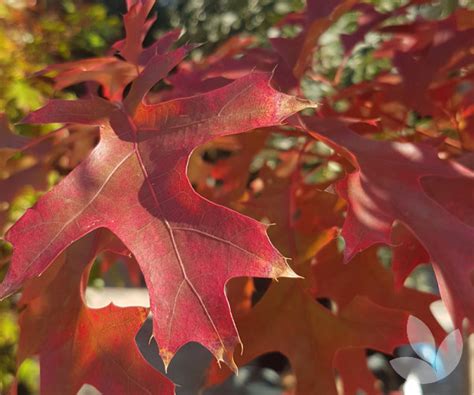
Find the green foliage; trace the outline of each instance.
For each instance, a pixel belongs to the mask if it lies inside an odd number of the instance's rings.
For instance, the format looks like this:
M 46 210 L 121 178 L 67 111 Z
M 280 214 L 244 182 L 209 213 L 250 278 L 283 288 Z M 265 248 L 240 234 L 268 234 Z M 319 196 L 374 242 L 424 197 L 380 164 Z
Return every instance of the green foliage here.
M 19 383 L 21 384 L 24 393 L 31 394 L 38 393 L 39 377 L 39 367 L 37 361 L 30 359 L 23 362 L 16 373 L 16 361 L 15 357 L 19 335 L 19 329 L 17 323 L 17 319 L 11 300 L 0 301 L 0 393 L 7 393 L 8 389 L 13 382 L 16 374 Z
M 256 33 L 262 37 L 266 37 L 267 30 L 284 15 L 302 8 L 304 4 L 302 0 L 239 0 L 235 1 L 225 0 L 209 1 L 194 0 L 190 1 L 183 1 L 171 2 L 168 8 L 169 22 L 172 27 L 185 26 L 189 37 L 192 41 L 216 43 L 238 32 Z
M 176 0 L 160 0 L 155 7 L 155 12 L 159 15 L 154 27 L 155 35 L 173 28 L 185 28 L 184 40 L 206 44 L 200 49 L 204 53 L 209 53 L 221 42 L 226 40 L 229 36 L 243 32 L 256 35 L 263 43 L 266 39 L 269 28 L 280 19 L 289 13 L 303 9 L 305 0 Z M 125 9 L 122 3 L 114 0 L 103 0 L 99 1 L 106 4 L 112 14 L 119 15 L 124 13 Z M 196 50 L 195 55 L 201 52 Z
M 51 63 L 81 58 L 102 53 L 116 38 L 120 32 L 120 23 L 117 17 L 107 15 L 107 9 L 102 5 L 88 5 L 80 7 L 75 6 L 73 2 L 67 1 L 59 7 L 29 9 L 16 4 L 14 8 L 6 3 L 0 4 L 0 83 L 2 87 L 0 94 L 0 107 L 8 116 L 11 121 L 16 122 L 22 118 L 26 113 L 44 104 L 44 98 L 53 96 L 53 90 L 51 85 L 48 81 L 30 78 L 34 73 Z
M 0 393 L 4 393 L 12 383 L 15 377 L 15 356 L 16 346 L 18 339 L 18 328 L 16 324 L 16 315 L 11 308 L 11 302 L 7 301 L 0 302 Z

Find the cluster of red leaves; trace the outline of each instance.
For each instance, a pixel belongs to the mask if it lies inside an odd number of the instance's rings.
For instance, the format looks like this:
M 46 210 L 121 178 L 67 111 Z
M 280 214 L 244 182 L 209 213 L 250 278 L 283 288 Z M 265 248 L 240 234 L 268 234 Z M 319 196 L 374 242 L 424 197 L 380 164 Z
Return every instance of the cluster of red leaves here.
M 232 370 L 266 352 L 279 351 L 289 358 L 296 377 L 298 394 L 336 394 L 335 369 L 347 395 L 362 389 L 369 394 L 377 393 L 374 378 L 365 366 L 366 348 L 387 352 L 407 342 L 405 330 L 408 314 L 421 318 L 440 340 L 444 334 L 429 310 L 437 297 L 404 287 L 404 281 L 418 264 L 432 262 L 442 297 L 457 327 L 474 318 L 472 274 L 474 251 L 474 100 L 474 12 L 460 8 L 445 20 L 418 20 L 387 24 L 391 16 L 403 19 L 409 7 L 427 2 L 415 0 L 387 15 L 355 0 L 308 1 L 306 11 L 289 15 L 278 25 L 295 25 L 301 31 L 295 38 L 272 38 L 270 48 L 256 48 L 254 39 L 235 37 L 200 62 L 183 61 L 193 45 L 172 49 L 181 32 L 173 30 L 145 49 L 142 43 L 154 19 L 148 17 L 155 0 L 128 0 L 124 21 L 126 38 L 112 46 L 120 55 L 51 66 L 40 73 L 53 76 L 58 89 L 85 82 L 88 94 L 77 100 L 53 100 L 24 119 L 28 123 L 63 123 L 66 127 L 28 143 L 10 133 L 4 121 L 0 127 L 1 202 L 12 202 L 26 184 L 45 191 L 49 169 L 56 167 L 68 174 L 9 229 L 5 237 L 13 246 L 9 269 L 0 289 L 3 298 L 23 288 L 21 299 L 19 363 L 31 355 L 40 355 L 42 392 L 70 394 L 88 382 L 104 393 L 174 393 L 174 384 L 145 363 L 133 340 L 149 311 L 143 307 L 90 309 L 83 300 L 89 271 L 96 256 L 107 251 L 133 257 L 143 274 L 150 296 L 153 334 L 166 367 L 179 348 L 191 341 L 201 343 Z M 321 35 L 346 12 L 353 10 L 361 17 L 357 31 L 342 37 L 346 59 L 369 30 L 387 35 L 374 56 L 392 58 L 394 67 L 371 80 L 344 88 L 338 71 L 332 81 L 310 67 Z M 323 80 L 336 91 L 317 106 L 302 98 L 301 78 Z M 284 278 L 273 283 L 257 304 L 252 307 L 253 277 Z M 376 255 L 381 243 L 392 249 L 392 271 L 382 267 Z M 216 366 L 211 366 L 207 384 L 217 383 L 230 373 Z M 430 118 L 427 127 L 408 125 L 413 114 Z M 343 171 L 322 179 L 313 175 L 326 172 L 331 163 Z M 316 299 L 329 298 L 337 308 L 327 310 Z M 287 149 L 277 147 L 275 136 L 294 143 Z M 160 80 L 169 88 L 149 92 Z M 234 359 L 234 349 L 241 343 L 244 351 Z M 344 110 L 333 110 L 337 101 L 345 101 Z M 343 252 L 336 239 L 341 235 L 346 243 Z M 226 156 L 208 160 L 215 152 L 226 152 Z M 11 156 L 21 148 L 21 158 Z

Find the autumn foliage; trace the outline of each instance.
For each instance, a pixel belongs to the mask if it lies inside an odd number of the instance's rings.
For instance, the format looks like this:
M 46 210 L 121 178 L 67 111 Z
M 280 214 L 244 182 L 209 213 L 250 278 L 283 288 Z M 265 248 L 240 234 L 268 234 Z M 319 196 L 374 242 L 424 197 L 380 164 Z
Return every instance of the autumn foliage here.
M 142 43 L 155 18 L 150 13 L 155 0 L 127 0 L 128 11 L 124 18 L 125 36 L 106 56 L 50 66 L 37 75 L 53 78 L 57 90 L 85 83 L 85 93 L 76 100 L 52 100 L 22 121 L 29 124 L 63 124 L 56 131 L 31 140 L 12 133 L 4 119 L 0 128 L 1 201 L 11 203 L 27 185 L 44 192 L 49 188 L 48 172 L 59 163 L 64 176 L 11 226 L 5 212 L 0 212 L 0 225 L 13 249 L 0 290 L 3 299 L 21 290 L 19 323 L 21 328 L 18 363 L 31 356 L 39 355 L 42 393 L 74 394 L 87 382 L 105 394 L 174 394 L 174 383 L 146 363 L 133 340 L 149 313 L 153 320 L 153 334 L 166 367 L 184 344 L 198 341 L 222 363 L 210 366 L 206 385 L 217 384 L 242 365 L 267 352 L 279 351 L 288 358 L 296 378 L 295 394 L 337 394 L 336 380 L 345 394 L 378 393 L 374 377 L 365 365 L 366 348 L 389 354 L 406 342 L 407 316 L 415 315 L 428 325 L 439 341 L 445 335 L 429 309 L 438 296 L 405 287 L 404 282 L 418 264 L 432 264 L 441 296 L 457 328 L 474 319 L 473 259 L 474 255 L 474 11 L 460 7 L 445 19 L 409 18 L 411 8 L 428 2 L 415 0 L 387 14 L 356 0 L 308 1 L 305 11 L 287 16 L 274 28 L 294 27 L 295 35 L 271 38 L 269 46 L 259 47 L 251 36 L 234 37 L 200 61 L 186 60 L 194 44 L 177 45 L 181 31 L 170 31 L 146 48 Z M 131 270 L 138 265 L 150 294 L 150 311 L 142 307 L 91 309 L 85 304 L 84 293 L 91 267 L 98 256 L 128 256 Z M 344 61 L 333 75 L 321 74 L 314 62 L 322 35 L 348 11 L 357 12 L 359 22 L 356 31 L 342 36 Z M 383 38 L 373 57 L 390 59 L 391 64 L 373 78 L 349 85 L 343 81 L 345 63 L 368 32 L 378 32 Z M 307 99 L 305 87 L 308 81 L 329 86 L 333 92 L 315 101 Z M 253 277 L 275 279 L 258 302 L 253 299 Z M 389 246 L 391 267 L 380 264 L 379 246 Z M 330 299 L 332 309 L 319 303 Z

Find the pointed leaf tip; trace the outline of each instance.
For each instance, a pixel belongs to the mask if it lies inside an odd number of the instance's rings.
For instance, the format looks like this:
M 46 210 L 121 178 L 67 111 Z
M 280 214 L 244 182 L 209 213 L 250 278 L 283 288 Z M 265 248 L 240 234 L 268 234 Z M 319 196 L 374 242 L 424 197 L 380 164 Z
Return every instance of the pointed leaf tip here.
M 284 258 L 285 260 L 284 266 L 278 264 L 274 264 L 271 270 L 271 272 L 269 276 L 270 278 L 277 279 L 281 277 L 288 278 L 294 278 L 303 279 L 303 277 L 302 277 L 295 272 L 287 262 L 288 258 Z
M 160 348 L 159 350 L 159 354 L 163 362 L 164 366 L 165 373 L 168 373 L 168 368 L 175 354 L 169 350 Z
M 320 106 L 319 104 L 310 100 L 295 96 L 287 95 L 283 95 L 280 103 L 279 110 L 280 114 L 285 114 L 283 118 L 287 118 L 289 114 L 294 114 L 303 110 L 308 109 L 314 109 Z
M 296 101 L 300 103 L 305 108 L 316 108 L 320 107 L 320 103 L 315 102 L 309 99 L 299 97 L 295 97 Z
M 231 350 L 227 349 L 223 346 L 217 350 L 214 354 L 216 358 L 219 365 L 220 365 L 220 362 L 224 362 L 233 373 L 236 374 L 238 373 L 238 368 L 234 360 L 233 355 L 234 350 L 233 346 Z

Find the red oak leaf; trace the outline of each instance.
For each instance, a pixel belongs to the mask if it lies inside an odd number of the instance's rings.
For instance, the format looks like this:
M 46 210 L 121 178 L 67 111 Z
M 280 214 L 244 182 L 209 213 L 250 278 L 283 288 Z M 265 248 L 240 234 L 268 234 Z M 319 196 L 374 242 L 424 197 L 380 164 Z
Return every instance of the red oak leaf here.
M 336 315 L 325 308 L 313 299 L 304 287 L 300 280 L 290 280 L 284 279 L 272 285 L 259 303 L 249 313 L 236 321 L 245 346 L 242 355 L 236 358 L 238 365 L 243 365 L 265 353 L 279 351 L 288 357 L 297 380 L 296 394 L 300 395 L 318 394 L 337 395 L 334 374 L 334 360 L 338 351 L 349 348 L 373 348 L 390 354 L 396 346 L 407 341 L 405 331 L 408 315 L 401 311 L 380 307 L 364 297 L 357 297 Z M 230 371 L 218 371 L 215 364 L 209 373 L 214 382 L 223 380 L 229 375 Z
M 311 135 L 326 142 L 350 161 L 357 169 L 338 185 L 338 192 L 350 204 L 342 233 L 346 242 L 345 256 L 347 260 L 359 252 L 376 243 L 389 244 L 393 221 L 398 220 L 412 232 L 429 254 L 437 276 L 442 297 L 456 325 L 460 326 L 464 317 L 474 319 L 474 291 L 470 276 L 473 269 L 474 245 L 474 226 L 463 217 L 464 213 L 472 213 L 472 199 L 474 188 L 474 173 L 455 162 L 440 160 L 434 147 L 420 144 L 375 141 L 359 136 L 340 120 L 328 119 L 306 118 L 304 122 Z M 449 192 L 455 186 L 455 195 Z
M 170 395 L 174 394 L 174 384 L 149 365 L 142 356 L 135 342 L 135 337 L 148 314 L 148 309 L 139 307 L 121 308 L 112 305 L 99 309 L 88 308 L 84 301 L 84 292 L 89 270 L 98 251 L 113 241 L 111 235 L 104 231 L 92 233 L 70 247 L 41 277 L 31 280 L 26 286 L 20 301 L 21 312 L 19 320 L 21 331 L 18 355 L 18 363 L 30 356 L 39 354 L 41 378 L 41 394 L 76 394 L 84 384 L 91 384 L 104 394 L 143 394 Z
M 416 47 L 407 52 L 395 51 L 393 61 L 402 77 L 402 82 L 399 87 L 402 100 L 421 114 L 433 114 L 433 105 L 427 94 L 434 81 L 438 83 L 447 76 L 452 70 L 464 66 L 463 58 L 468 57 L 468 65 L 472 62 L 470 49 L 474 44 L 474 29 L 459 31 L 456 25 L 456 20 L 454 16 L 436 24 L 426 23 L 427 26 L 420 25 L 431 30 L 431 40 L 420 48 Z M 411 31 L 417 28 L 416 24 L 412 26 L 404 26 L 407 31 L 403 31 L 403 26 L 398 33 L 414 34 L 419 46 L 421 40 Z M 424 56 L 418 56 L 422 50 Z M 390 27 L 385 30 L 390 31 Z
M 335 242 L 333 242 L 320 251 L 317 255 L 312 266 L 313 280 L 312 295 L 318 298 L 328 298 L 335 302 L 339 308 L 343 308 L 357 296 L 365 296 L 373 302 L 385 307 L 406 311 L 419 318 L 429 326 L 436 339 L 441 342 L 446 334 L 431 312 L 430 305 L 440 298 L 435 295 L 404 287 L 396 289 L 391 271 L 384 268 L 377 258 L 377 249 L 373 247 L 362 252 L 345 265 L 343 261 L 343 255 L 339 253 Z
M 126 36 L 125 39 L 116 42 L 113 46 L 126 61 L 137 66 L 145 66 L 155 55 L 165 53 L 176 41 L 183 32 L 179 28 L 171 30 L 163 35 L 150 46 L 146 48 L 143 47 L 143 42 L 153 24 L 156 20 L 156 15 L 148 19 L 148 16 L 155 4 L 156 0 L 127 0 L 127 13 L 123 16 Z
M 304 354 L 298 355 L 289 351 L 291 346 L 300 347 L 296 344 L 314 344 L 318 351 L 312 350 L 320 357 L 319 364 L 326 364 L 320 360 L 328 357 L 326 348 L 328 332 L 338 334 L 345 324 L 340 321 L 330 325 L 313 311 L 319 311 L 320 306 L 316 307 L 315 298 L 328 298 L 336 303 L 338 310 L 343 312 L 357 300 L 365 298 L 378 306 L 411 314 L 421 318 L 431 329 L 436 339 L 440 341 L 444 339 L 445 333 L 430 311 L 430 305 L 439 298 L 435 296 L 407 288 L 396 291 L 391 273 L 381 265 L 377 258 L 375 248 L 370 249 L 351 260 L 347 265 L 343 264 L 342 254 L 338 252 L 337 243 L 332 242 L 317 253 L 309 275 L 305 275 L 309 280 L 310 289 L 305 291 L 299 287 L 306 285 L 296 280 L 292 289 L 288 283 L 283 295 L 279 295 L 274 286 L 264 297 L 261 303 L 265 305 L 269 311 L 258 310 L 259 306 L 247 318 L 244 314 L 237 322 L 245 346 L 243 358 L 236 359 L 240 365 L 248 362 L 260 353 L 274 351 L 282 351 L 289 357 L 300 385 L 306 390 L 297 390 L 303 393 L 328 393 L 324 385 L 333 386 L 333 376 L 321 371 L 311 385 L 308 377 L 314 377 L 314 362 Z M 360 347 L 352 348 L 340 347 L 334 356 L 334 365 L 338 371 L 344 384 L 345 393 L 355 393 L 357 389 L 363 389 L 371 394 L 379 393 L 375 388 L 375 378 L 367 367 L 365 349 Z M 208 374 L 207 386 L 221 382 L 229 373 L 221 370 L 213 363 Z M 303 320 L 308 327 L 306 332 L 293 330 L 299 324 L 283 324 L 284 318 L 275 318 L 281 309 L 292 313 L 287 315 L 288 322 L 299 322 Z M 259 338 L 260 324 L 252 329 L 252 321 L 265 316 L 269 326 L 275 328 L 267 331 Z M 260 341 L 268 345 L 267 336 L 273 340 L 273 346 L 263 350 L 258 345 Z M 363 321 L 365 316 L 363 311 L 356 311 L 353 318 Z M 285 334 L 274 335 L 282 325 L 286 330 Z M 306 293 L 303 299 L 304 303 L 295 297 Z M 299 359 L 298 364 L 302 368 L 297 371 L 294 362 Z M 304 374 L 303 365 L 313 373 Z M 310 329 L 312 324 L 311 311 L 314 315 L 314 328 Z M 404 331 L 400 330 L 399 339 L 403 341 Z M 320 213 L 318 205 L 314 205 L 316 213 Z M 273 299 L 275 304 L 270 310 Z M 315 232 L 315 240 L 319 232 Z M 367 318 L 368 324 L 372 318 Z M 324 210 L 320 215 L 325 216 Z M 369 331 L 377 330 L 372 327 Z
M 186 176 L 188 158 L 194 148 L 219 136 L 246 132 L 256 128 L 280 124 L 290 115 L 311 105 L 307 102 L 278 92 L 269 85 L 270 74 L 253 73 L 222 88 L 205 94 L 152 105 L 137 102 L 152 85 L 149 72 L 146 67 L 133 84 L 123 104 L 117 105 L 99 98 L 71 101 L 53 101 L 28 117 L 26 121 L 35 123 L 66 122 L 101 125 L 101 139 L 94 151 L 57 186 L 48 193 L 11 228 L 6 239 L 14 245 L 14 252 L 8 274 L 0 287 L 0 294 L 5 297 L 18 289 L 27 279 L 40 275 L 63 250 L 76 240 L 100 227 L 107 228 L 117 235 L 135 257 L 144 275 L 150 295 L 154 326 L 153 333 L 160 347 L 160 354 L 167 365 L 176 351 L 187 342 L 196 341 L 208 348 L 217 358 L 232 366 L 233 349 L 239 340 L 224 292 L 224 285 L 230 278 L 244 276 L 264 277 L 295 276 L 284 259 L 269 242 L 265 225 L 201 198 L 192 188 Z M 163 67 L 157 67 L 153 59 L 149 63 L 157 72 L 156 81 L 163 77 Z M 167 58 L 166 64 L 170 70 L 174 64 Z M 175 62 L 182 57 L 178 49 Z
M 115 43 L 113 47 L 118 50 L 123 57 L 129 62 L 135 64 L 139 64 L 139 58 L 143 51 L 142 43 L 149 30 L 157 17 L 147 18 L 155 3 L 155 0 L 138 0 L 134 1 L 127 1 L 128 12 L 123 16 L 126 38 L 116 43 Z
M 164 34 L 149 47 L 144 49 L 142 43 L 154 19 L 147 20 L 147 16 L 156 0 L 141 1 L 128 3 L 129 12 L 124 16 L 127 38 L 118 42 L 114 46 L 126 60 L 111 56 L 80 60 L 49 66 L 35 75 L 45 75 L 53 74 L 55 83 L 54 87 L 59 90 L 82 82 L 97 82 L 103 89 L 103 95 L 110 100 L 115 101 L 122 100 L 123 92 L 127 85 L 135 79 L 137 75 L 155 55 L 165 55 L 180 36 L 180 29 L 173 30 Z

